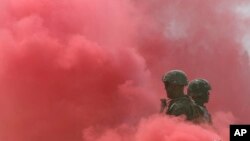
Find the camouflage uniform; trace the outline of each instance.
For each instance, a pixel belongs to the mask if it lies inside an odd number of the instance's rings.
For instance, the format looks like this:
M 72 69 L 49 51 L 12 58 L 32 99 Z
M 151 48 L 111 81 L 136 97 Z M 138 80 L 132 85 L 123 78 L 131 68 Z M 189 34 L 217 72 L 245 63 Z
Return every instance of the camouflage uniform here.
M 184 95 L 184 96 L 177 98 L 171 100 L 167 110 L 166 114 L 171 115 L 179 116 L 181 115 L 185 115 L 187 120 L 196 121 L 200 116 L 202 112 L 198 105 L 195 104 L 188 96 Z
M 211 114 L 210 114 L 205 106 L 199 106 L 200 110 L 201 108 L 202 113 L 202 117 L 199 122 L 203 123 L 207 123 L 212 124 Z
M 166 115 L 171 115 L 178 116 L 185 115 L 187 120 L 194 121 L 194 123 L 202 112 L 198 105 L 196 105 L 192 99 L 191 99 L 186 95 L 185 95 L 183 91 L 185 85 L 186 86 L 188 84 L 188 80 L 185 73 L 183 71 L 177 70 L 173 70 L 168 72 L 164 75 L 162 80 L 165 85 L 165 86 L 168 96 L 170 99 L 169 105 L 167 107 Z M 180 95 L 176 96 L 175 97 L 175 92 L 174 88 L 171 92 L 169 89 L 172 89 L 167 86 L 168 85 L 170 85 L 174 87 L 177 86 L 182 90 Z
M 207 108 L 203 105 L 209 101 L 209 90 L 211 90 L 211 87 L 208 81 L 204 79 L 196 79 L 192 81 L 191 81 L 188 87 L 188 94 L 195 102 L 198 105 L 202 112 L 202 114 L 199 120 L 200 120 L 199 122 L 203 123 L 207 123 L 211 124 L 212 122 L 211 116 L 207 109 Z

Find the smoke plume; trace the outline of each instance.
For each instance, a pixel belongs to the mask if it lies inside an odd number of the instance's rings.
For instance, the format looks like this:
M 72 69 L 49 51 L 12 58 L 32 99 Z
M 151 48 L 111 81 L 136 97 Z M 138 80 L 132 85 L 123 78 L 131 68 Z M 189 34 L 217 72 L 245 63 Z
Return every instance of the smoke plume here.
M 223 1 L 210 0 L 205 2 L 197 0 L 186 1 L 182 0 L 137 0 L 133 1 L 129 0 L 52 0 L 0 0 L 0 131 L 0 140 L 5 141 L 144 141 L 158 140 L 163 141 L 196 141 L 228 140 L 228 124 L 233 123 L 249 123 L 249 90 L 248 83 L 250 82 L 248 50 L 248 36 L 250 32 L 247 28 L 249 18 L 241 5 L 250 5 L 246 2 L 239 2 L 235 0 Z M 181 69 L 187 73 L 189 80 L 202 77 L 206 79 L 212 84 L 211 99 L 207 106 L 213 117 L 214 123 L 213 127 L 205 125 L 194 125 L 179 118 L 157 115 L 160 107 L 159 99 L 166 95 L 161 81 L 162 74 L 172 69 Z

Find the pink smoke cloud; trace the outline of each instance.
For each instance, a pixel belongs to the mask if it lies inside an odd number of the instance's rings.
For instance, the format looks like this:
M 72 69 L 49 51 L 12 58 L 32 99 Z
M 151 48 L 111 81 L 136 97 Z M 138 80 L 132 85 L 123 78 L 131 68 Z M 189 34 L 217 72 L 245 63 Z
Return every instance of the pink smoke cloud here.
M 178 118 L 171 118 L 164 116 L 155 115 L 146 119 L 142 119 L 139 124 L 135 128 L 134 126 L 122 125 L 116 128 L 106 128 L 105 130 L 98 128 L 91 127 L 84 130 L 83 138 L 87 141 L 106 141 L 110 140 L 123 141 L 121 140 L 128 141 L 151 141 L 155 140 L 164 141 L 168 140 L 175 141 L 197 141 L 202 140 L 207 141 L 211 141 L 228 140 L 228 138 L 221 138 L 218 134 L 222 135 L 219 131 L 224 131 L 221 129 L 212 128 L 206 125 L 197 125 L 187 122 L 182 119 Z M 228 121 L 222 123 L 220 121 L 220 127 L 222 127 L 226 125 Z M 225 115 L 218 115 L 219 118 L 226 117 Z M 101 130 L 102 134 L 99 134 Z M 223 135 L 226 135 L 229 133 L 227 133 Z
M 99 140 L 133 140 L 137 141 L 158 139 L 163 141 L 171 139 L 172 141 L 185 140 L 212 139 L 215 135 L 227 141 L 228 124 L 234 122 L 249 122 L 249 110 L 247 106 L 249 89 L 247 85 L 249 81 L 248 55 L 242 56 L 244 49 L 241 43 L 236 40 L 243 36 L 238 27 L 240 21 L 231 9 L 238 2 L 232 1 L 227 3 L 218 1 L 202 2 L 195 0 L 190 2 L 182 1 L 130 1 L 126 0 L 116 1 L 84 0 L 60 1 L 56 0 L 52 1 L 44 0 L 35 1 L 13 0 L 9 1 L 1 0 L 0 13 L 0 118 L 1 125 L 0 130 L 0 139 L 12 141 L 51 141 L 58 140 L 62 141 Z M 218 131 L 209 128 L 205 128 L 167 117 L 151 116 L 159 112 L 159 98 L 164 96 L 164 90 L 161 81 L 161 77 L 164 72 L 175 68 L 182 69 L 187 72 L 189 79 L 200 77 L 208 79 L 211 83 L 213 88 L 210 102 L 208 106 L 215 120 L 214 125 Z M 228 119 L 224 124 L 222 119 Z

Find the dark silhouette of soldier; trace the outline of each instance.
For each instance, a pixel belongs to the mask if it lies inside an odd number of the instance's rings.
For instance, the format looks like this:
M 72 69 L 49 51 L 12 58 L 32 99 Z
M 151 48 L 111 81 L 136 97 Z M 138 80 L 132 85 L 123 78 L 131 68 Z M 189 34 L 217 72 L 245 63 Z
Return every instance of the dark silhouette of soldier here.
M 203 104 L 208 103 L 209 99 L 209 91 L 211 90 L 211 86 L 207 80 L 203 79 L 196 79 L 194 80 L 193 80 L 189 83 L 187 91 L 188 95 L 194 100 L 197 105 L 199 105 L 199 106 L 202 111 L 202 116 L 200 120 L 200 122 L 212 124 L 211 116 L 206 107 L 206 106 Z
M 186 75 L 183 71 L 179 70 L 174 70 L 167 72 L 163 77 L 162 81 L 163 81 L 167 94 L 167 96 L 170 100 L 169 104 L 168 104 L 166 113 L 167 115 L 171 115 L 178 116 L 185 115 L 187 120 L 196 122 L 196 121 L 199 117 L 201 112 L 198 105 L 196 105 L 194 101 L 188 96 L 184 94 L 184 87 L 188 85 L 188 80 Z M 162 99 L 161 98 L 162 104 L 161 112 L 163 112 L 164 106 L 165 105 L 166 107 L 167 103 L 166 100 Z

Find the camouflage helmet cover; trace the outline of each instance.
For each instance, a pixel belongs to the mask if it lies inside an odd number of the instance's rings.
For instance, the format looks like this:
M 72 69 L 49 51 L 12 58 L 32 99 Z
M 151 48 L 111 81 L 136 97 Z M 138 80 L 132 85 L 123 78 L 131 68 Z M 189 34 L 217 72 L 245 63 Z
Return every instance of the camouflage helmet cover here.
M 208 91 L 212 89 L 210 84 L 209 83 L 206 79 L 196 79 L 194 80 L 193 80 L 189 83 L 188 88 L 188 92 L 195 92 Z
M 178 85 L 182 85 L 186 86 L 188 83 L 187 75 L 185 74 L 186 73 L 180 70 L 172 70 L 166 73 L 165 74 L 162 79 L 163 82 L 166 83 L 174 84 Z

